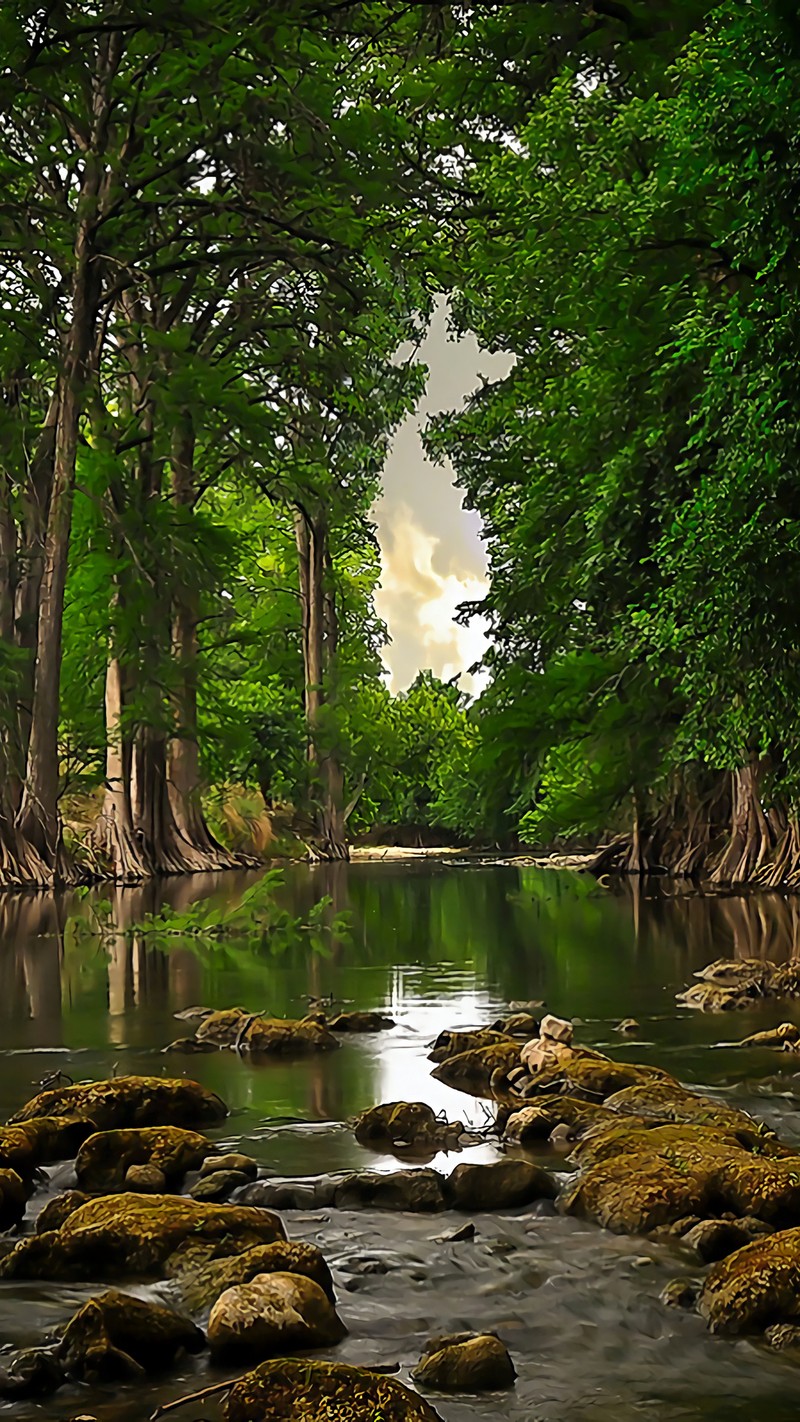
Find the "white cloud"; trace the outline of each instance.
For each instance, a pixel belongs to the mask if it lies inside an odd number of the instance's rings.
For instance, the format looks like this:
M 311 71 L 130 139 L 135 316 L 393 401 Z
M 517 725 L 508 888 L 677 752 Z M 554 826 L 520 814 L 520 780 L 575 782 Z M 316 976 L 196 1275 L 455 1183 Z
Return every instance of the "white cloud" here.
M 458 675 L 462 688 L 475 696 L 486 682 L 483 674 L 470 674 L 467 669 L 482 657 L 486 644 L 484 619 L 474 617 L 466 627 L 453 621 L 460 603 L 482 599 L 487 589 L 487 580 L 464 567 L 453 567 L 452 555 L 448 573 L 439 572 L 434 564 L 441 539 L 425 530 L 406 503 L 393 507 L 391 522 L 382 539 L 382 577 L 376 600 L 378 613 L 388 624 L 393 639 L 384 652 L 393 692 L 408 686 L 420 668 L 428 668 L 446 681 Z

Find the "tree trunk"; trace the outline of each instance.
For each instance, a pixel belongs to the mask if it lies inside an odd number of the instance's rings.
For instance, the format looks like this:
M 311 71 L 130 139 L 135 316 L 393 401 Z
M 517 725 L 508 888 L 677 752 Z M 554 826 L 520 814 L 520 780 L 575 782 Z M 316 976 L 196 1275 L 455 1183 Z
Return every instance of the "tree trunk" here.
M 65 338 L 63 364 L 58 384 L 58 407 L 51 487 L 45 535 L 38 612 L 35 672 L 25 784 L 17 822 L 21 835 L 41 859 L 48 883 L 70 878 L 70 868 L 63 850 L 59 812 L 59 770 L 58 737 L 63 611 L 71 524 L 79 425 L 84 406 L 100 291 L 100 279 L 93 244 L 99 182 L 99 166 L 91 153 L 86 155 L 81 190 L 82 216 L 76 234 L 71 323 Z
M 208 827 L 202 808 L 197 716 L 198 596 L 194 588 L 185 583 L 175 590 L 173 597 L 172 630 L 172 649 L 176 672 L 176 686 L 173 695 L 173 711 L 176 730 L 169 743 L 168 762 L 168 792 L 177 833 L 204 862 L 204 868 L 211 871 L 233 868 L 246 862 L 242 856 L 233 855 L 217 840 Z M 172 490 L 175 504 L 190 509 L 195 501 L 194 474 L 195 435 L 189 416 L 175 431 L 172 443 Z
M 311 794 L 315 805 L 317 830 L 312 849 L 313 857 L 325 860 L 349 860 L 344 807 L 344 778 L 341 765 L 331 743 L 331 727 L 324 724 L 324 706 L 333 704 L 338 648 L 338 625 L 332 586 L 327 524 L 320 513 L 313 517 L 295 507 L 294 520 L 298 559 L 305 686 L 305 709 L 308 738 L 307 754 L 311 778 Z
M 118 658 L 110 655 L 107 667 L 105 688 L 106 770 L 104 802 L 94 833 L 95 846 L 102 856 L 105 868 L 115 881 L 128 884 L 139 882 L 153 871 L 141 841 L 135 832 L 130 794 L 132 774 L 133 748 L 130 737 L 123 728 L 122 715 L 125 702 L 123 669 Z
M 773 836 L 760 800 L 761 763 L 752 758 L 748 763 L 735 771 L 732 778 L 733 798 L 729 840 L 710 876 L 710 882 L 714 884 L 746 884 L 756 879 L 773 846 Z

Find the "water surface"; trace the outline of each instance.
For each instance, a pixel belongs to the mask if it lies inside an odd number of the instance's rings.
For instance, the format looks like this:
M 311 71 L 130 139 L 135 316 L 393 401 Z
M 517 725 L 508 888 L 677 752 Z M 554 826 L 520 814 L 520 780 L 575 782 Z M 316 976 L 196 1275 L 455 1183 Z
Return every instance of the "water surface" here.
M 432 1160 L 445 1171 L 464 1158 L 491 1159 L 499 1152 L 487 1134 L 488 1106 L 431 1080 L 427 1046 L 441 1028 L 486 1025 L 514 999 L 536 999 L 577 1020 L 578 1041 L 659 1066 L 769 1118 L 787 1140 L 800 1141 L 800 1080 L 793 1055 L 723 1045 L 779 1020 L 800 1020 L 800 1003 L 765 1003 L 746 1012 L 705 1017 L 677 1009 L 673 996 L 706 961 L 721 955 L 785 958 L 800 949 L 796 900 L 673 894 L 639 885 L 606 889 L 581 876 L 501 864 L 426 861 L 289 869 L 283 898 L 302 916 L 322 893 L 351 915 L 350 941 L 329 943 L 323 954 L 302 942 L 280 953 L 254 949 L 242 940 L 182 942 L 165 952 L 123 932 L 104 943 L 74 929 L 90 912 L 86 900 L 10 894 L 0 901 L 0 1116 L 7 1116 L 32 1094 L 42 1076 L 59 1068 L 76 1080 L 130 1072 L 191 1075 L 221 1093 L 232 1111 L 214 1139 L 255 1155 L 265 1170 L 281 1178 L 363 1166 L 390 1170 L 404 1162 L 357 1147 L 347 1121 L 379 1100 L 422 1099 L 473 1128 L 482 1138 L 466 1152 Z M 657 1297 L 667 1279 L 692 1270 L 677 1252 L 532 1210 L 476 1218 L 477 1238 L 472 1243 L 438 1243 L 463 1217 L 330 1212 L 286 1215 L 289 1234 L 319 1242 L 333 1268 L 349 1336 L 334 1355 L 354 1362 L 400 1363 L 405 1377 L 430 1334 L 491 1326 L 501 1332 L 519 1368 L 517 1388 L 503 1397 L 432 1399 L 446 1422 L 470 1418 L 555 1419 L 773 1419 L 794 1418 L 800 1398 L 800 1367 L 751 1344 L 710 1338 L 700 1320 L 662 1308 Z M 248 1062 L 230 1052 L 188 1058 L 162 1054 L 163 1045 L 187 1030 L 173 1014 L 196 1004 L 301 1016 L 311 999 L 329 995 L 349 1007 L 385 1009 L 398 1023 L 393 1031 L 345 1039 L 340 1051 L 306 1060 Z M 65 1389 L 43 1404 L 0 1405 L 0 1417 L 66 1419 L 80 1412 L 127 1422 L 209 1380 L 206 1362 L 189 1360 L 169 1380 L 140 1389 Z M 0 1283 L 0 1337 L 5 1346 L 38 1341 L 98 1287 Z M 250 880 L 224 874 L 115 893 L 114 918 L 122 930 L 166 899 L 179 909 L 200 896 L 236 897 Z M 69 1178 L 61 1166 L 29 1206 L 32 1211 Z M 630 1015 L 641 1025 L 634 1039 L 620 1039 L 613 1026 Z M 217 1415 L 209 1403 L 173 1415 Z M 553 1169 L 568 1168 L 551 1150 L 539 1156 Z M 158 1297 L 164 1285 L 139 1290 Z

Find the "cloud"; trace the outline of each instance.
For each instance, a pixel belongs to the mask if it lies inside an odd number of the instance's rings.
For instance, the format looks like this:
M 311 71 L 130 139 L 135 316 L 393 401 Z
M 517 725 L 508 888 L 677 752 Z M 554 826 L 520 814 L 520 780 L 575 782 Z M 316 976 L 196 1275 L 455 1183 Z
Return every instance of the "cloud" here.
M 484 674 L 470 674 L 467 669 L 481 658 L 486 644 L 484 619 L 474 618 L 467 627 L 453 621 L 459 606 L 462 602 L 479 600 L 486 593 L 487 581 L 472 569 L 456 563 L 451 549 L 447 572 L 440 572 L 436 565 L 442 539 L 423 528 L 414 512 L 404 503 L 394 503 L 390 520 L 382 521 L 382 577 L 376 600 L 378 613 L 388 624 L 392 639 L 384 653 L 392 691 L 402 690 L 413 680 L 419 668 L 427 668 L 446 681 L 458 675 L 462 688 L 475 696 L 486 682 Z

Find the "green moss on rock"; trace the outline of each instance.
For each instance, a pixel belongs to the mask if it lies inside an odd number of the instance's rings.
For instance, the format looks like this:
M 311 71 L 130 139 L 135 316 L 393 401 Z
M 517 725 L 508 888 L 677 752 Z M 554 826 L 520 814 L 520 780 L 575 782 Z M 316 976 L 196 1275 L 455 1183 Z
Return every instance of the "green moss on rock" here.
M 343 1364 L 306 1360 L 280 1359 L 262 1364 L 235 1384 L 228 1395 L 224 1408 L 225 1422 L 313 1422 L 379 1422 L 441 1422 L 439 1415 L 427 1402 L 395 1379 Z
M 228 1111 L 222 1099 L 200 1084 L 191 1080 L 136 1076 L 123 1076 L 91 1083 L 60 1087 L 41 1092 L 12 1117 L 9 1124 L 29 1122 L 41 1117 L 76 1117 L 91 1121 L 96 1131 L 144 1126 L 189 1125 L 212 1123 L 224 1119 Z
M 79 1188 L 88 1192 L 101 1193 L 123 1190 L 128 1169 L 133 1166 L 151 1166 L 160 1171 L 168 1184 L 180 1182 L 187 1172 L 200 1167 L 212 1148 L 210 1143 L 203 1135 L 175 1126 L 151 1126 L 98 1132 L 89 1137 L 80 1148 L 75 1167 Z

